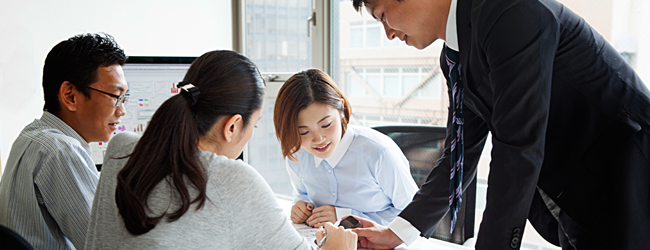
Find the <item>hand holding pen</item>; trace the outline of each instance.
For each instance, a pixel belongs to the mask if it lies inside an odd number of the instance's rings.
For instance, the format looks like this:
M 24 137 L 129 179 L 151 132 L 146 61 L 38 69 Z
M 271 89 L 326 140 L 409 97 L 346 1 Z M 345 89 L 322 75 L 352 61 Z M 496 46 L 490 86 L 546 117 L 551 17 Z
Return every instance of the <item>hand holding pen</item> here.
M 338 221 L 335 225 L 327 221 L 316 233 L 316 239 L 318 243 L 318 247 L 321 249 L 357 249 L 357 234 L 348 229 L 344 229 L 343 227 L 338 227 Z

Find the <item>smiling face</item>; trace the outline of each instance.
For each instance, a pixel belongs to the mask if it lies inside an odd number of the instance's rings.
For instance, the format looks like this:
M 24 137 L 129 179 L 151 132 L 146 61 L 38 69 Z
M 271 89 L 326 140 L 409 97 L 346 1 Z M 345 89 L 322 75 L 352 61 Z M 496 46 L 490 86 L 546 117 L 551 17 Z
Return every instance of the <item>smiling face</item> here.
M 126 114 L 123 105 L 115 106 L 116 98 L 107 95 L 96 91 L 90 90 L 90 97 L 80 96 L 75 117 L 76 122 L 71 126 L 88 142 L 104 142 L 108 141 L 120 122 L 120 117 Z M 89 85 L 89 87 L 116 95 L 123 95 L 128 89 L 127 83 L 121 66 L 117 64 L 104 67 L 100 66 L 97 70 L 98 81 Z
M 444 39 L 447 19 L 451 0 L 374 0 L 365 5 L 367 10 L 374 18 L 383 24 L 387 37 L 391 40 L 396 38 L 404 41 L 407 45 L 412 46 L 418 49 L 424 49 L 438 39 Z
M 299 112 L 298 117 L 298 129 L 301 139 L 301 148 L 319 158 L 324 159 L 330 157 L 338 146 L 342 136 L 341 113 L 336 109 L 328 105 L 319 103 L 312 103 L 304 109 Z

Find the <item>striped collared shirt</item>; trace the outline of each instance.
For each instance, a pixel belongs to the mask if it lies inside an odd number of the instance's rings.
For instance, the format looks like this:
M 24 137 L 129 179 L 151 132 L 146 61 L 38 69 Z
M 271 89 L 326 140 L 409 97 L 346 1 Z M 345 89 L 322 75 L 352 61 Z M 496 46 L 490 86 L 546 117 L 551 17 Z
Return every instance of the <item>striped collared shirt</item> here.
M 25 127 L 12 146 L 0 184 L 0 223 L 12 229 L 21 235 L 36 249 L 83 249 L 94 195 L 99 176 L 91 157 L 90 146 L 77 132 L 56 116 L 46 111 L 41 117 Z

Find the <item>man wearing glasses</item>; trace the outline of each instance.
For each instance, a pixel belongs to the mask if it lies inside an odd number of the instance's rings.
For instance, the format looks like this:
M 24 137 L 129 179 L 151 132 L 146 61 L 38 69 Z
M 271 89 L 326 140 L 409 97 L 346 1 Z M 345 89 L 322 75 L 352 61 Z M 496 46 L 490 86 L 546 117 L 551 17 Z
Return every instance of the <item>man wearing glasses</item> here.
M 36 249 L 83 249 L 94 195 L 98 179 L 98 173 L 92 160 L 89 142 L 103 142 L 108 141 L 120 122 L 120 117 L 126 114 L 124 106 L 128 98 L 128 86 L 121 67 L 126 61 L 126 55 L 109 34 L 82 34 L 61 42 L 50 51 L 45 61 L 43 73 L 43 86 L 45 102 L 43 116 L 26 126 L 13 144 L 0 185 L 0 223 L 12 229 L 24 237 Z

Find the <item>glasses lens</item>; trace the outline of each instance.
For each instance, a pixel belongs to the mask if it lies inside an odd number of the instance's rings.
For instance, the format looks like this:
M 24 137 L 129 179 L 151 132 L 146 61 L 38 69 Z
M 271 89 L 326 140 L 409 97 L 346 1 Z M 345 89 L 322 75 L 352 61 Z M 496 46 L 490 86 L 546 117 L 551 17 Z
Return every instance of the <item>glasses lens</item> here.
M 127 102 L 129 98 L 129 95 L 125 95 L 127 94 L 119 96 L 116 102 L 116 106 L 120 106 L 120 104 L 126 105 Z

